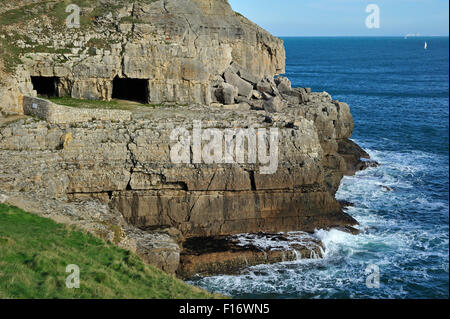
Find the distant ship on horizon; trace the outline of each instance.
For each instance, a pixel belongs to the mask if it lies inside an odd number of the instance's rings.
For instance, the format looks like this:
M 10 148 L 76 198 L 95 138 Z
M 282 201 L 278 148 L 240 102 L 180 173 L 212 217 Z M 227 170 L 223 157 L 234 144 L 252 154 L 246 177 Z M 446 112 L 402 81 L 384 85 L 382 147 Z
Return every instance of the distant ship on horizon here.
M 408 34 L 405 36 L 405 40 L 406 39 L 410 37 L 418 37 L 422 36 L 418 33 L 414 34 Z

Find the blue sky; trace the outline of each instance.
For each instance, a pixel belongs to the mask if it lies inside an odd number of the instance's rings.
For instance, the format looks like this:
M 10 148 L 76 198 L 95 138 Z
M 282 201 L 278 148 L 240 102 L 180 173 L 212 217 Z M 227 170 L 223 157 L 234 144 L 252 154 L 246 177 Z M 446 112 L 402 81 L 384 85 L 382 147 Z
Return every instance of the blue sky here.
M 425 36 L 438 35 L 449 35 L 449 0 L 443 0 L 229 0 L 234 10 L 241 13 L 270 32 L 278 36 L 347 36 L 351 35 L 378 36 L 394 36 L 418 33 Z M 365 12 L 368 4 L 377 4 L 380 9 L 380 29 L 370 29 L 366 28 L 365 20 L 369 14 Z

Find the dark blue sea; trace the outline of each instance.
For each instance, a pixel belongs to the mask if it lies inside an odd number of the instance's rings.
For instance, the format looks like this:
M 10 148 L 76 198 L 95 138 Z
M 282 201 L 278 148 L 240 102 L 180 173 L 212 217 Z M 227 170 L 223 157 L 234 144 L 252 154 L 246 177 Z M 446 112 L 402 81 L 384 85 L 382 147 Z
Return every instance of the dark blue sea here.
M 220 276 L 195 280 L 193 283 L 209 290 L 240 298 L 449 298 L 449 77 L 449 37 L 376 38 L 348 37 L 344 38 L 284 38 L 287 52 L 286 76 L 290 78 L 294 86 L 311 87 L 313 91 L 327 91 L 336 99 L 350 104 L 355 123 L 354 140 L 369 152 L 382 166 L 364 171 L 353 177 L 345 177 L 336 197 L 356 204 L 347 212 L 359 221 L 361 234 L 356 236 L 337 231 L 317 231 L 314 235 L 322 240 L 326 247 L 325 258 L 253 267 L 246 270 L 239 276 Z M 378 289 L 366 284 L 368 274 L 371 274 L 373 265 L 379 268 L 380 283 Z M 424 42 L 428 42 L 428 50 L 424 49 Z

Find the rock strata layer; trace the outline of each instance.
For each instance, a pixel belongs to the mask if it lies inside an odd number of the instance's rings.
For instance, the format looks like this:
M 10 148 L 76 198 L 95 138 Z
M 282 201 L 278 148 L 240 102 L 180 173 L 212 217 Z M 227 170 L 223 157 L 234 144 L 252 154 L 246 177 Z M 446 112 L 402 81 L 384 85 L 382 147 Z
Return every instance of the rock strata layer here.
M 145 88 L 143 99 L 149 103 L 171 102 L 209 104 L 215 100 L 227 98 L 227 104 L 234 104 L 234 91 L 231 98 L 226 87 L 222 93 L 213 88 L 225 77 L 238 90 L 236 96 L 251 97 L 253 82 L 285 72 L 285 51 L 282 40 L 278 39 L 233 10 L 226 0 L 148 0 L 129 2 L 114 0 L 84 1 L 80 7 L 82 17 L 79 28 L 67 28 L 62 17 L 55 14 L 64 8 L 60 1 L 34 1 L 33 6 L 24 1 L 19 2 L 14 10 L 23 10 L 26 19 L 28 10 L 39 16 L 23 24 L 3 26 L 4 40 L 12 42 L 24 51 L 22 71 L 14 83 L 22 94 L 33 95 L 30 77 L 55 77 L 56 95 L 68 95 L 74 98 L 110 100 L 114 94 L 114 79 L 127 79 L 142 80 Z M 13 96 L 7 103 L 20 104 Z
M 339 228 L 353 233 L 357 221 L 345 213 L 334 197 L 343 176 L 374 165 L 364 151 L 350 140 L 354 125 L 349 105 L 332 99 L 327 92 L 316 93 L 307 88 L 293 88 L 288 78 L 277 75 L 284 73 L 285 54 L 282 42 L 232 10 L 226 0 L 172 0 L 123 2 L 118 0 L 83 1 L 81 28 L 62 33 L 60 17 L 41 12 L 44 1 L 18 1 L 15 9 L 8 6 L 0 9 L 0 14 L 14 17 L 9 10 L 25 10 L 24 17 L 35 17 L 26 23 L 1 24 L 1 40 L 23 53 L 12 74 L 0 73 L 0 201 L 62 222 L 75 224 L 120 246 L 136 251 L 145 261 L 169 272 L 188 277 L 196 273 L 233 272 L 242 265 L 291 260 L 303 250 L 268 250 L 227 242 L 222 245 L 226 250 L 200 252 L 191 244 L 199 237 L 213 241 L 244 233 L 312 232 L 316 229 Z M 222 132 L 241 130 L 278 133 L 275 169 L 268 174 L 263 172 L 264 164 L 250 161 L 250 147 L 244 153 L 245 162 L 232 154 L 230 163 L 223 161 L 210 162 L 193 160 L 193 143 L 187 150 L 190 160 L 181 164 L 173 160 L 172 151 L 181 137 L 173 138 L 174 131 L 181 129 L 191 138 L 199 122 L 204 133 L 207 129 Z M 129 110 L 73 109 L 35 97 L 43 87 L 46 94 L 86 99 L 127 99 L 130 91 L 144 103 Z M 59 1 L 45 1 L 46 12 L 60 12 Z M 11 62 L 5 52 L 0 60 L 0 68 Z M 220 152 L 226 151 L 227 139 L 220 141 Z M 228 144 L 237 141 L 237 134 L 232 134 Z
M 195 276 L 208 276 L 218 274 L 236 274 L 245 268 L 261 264 L 270 264 L 282 262 L 296 261 L 300 259 L 315 259 L 323 257 L 324 248 L 321 242 L 304 234 L 285 236 L 277 234 L 258 234 L 254 235 L 248 235 L 225 237 L 203 238 L 193 238 L 186 241 L 183 245 L 183 250 L 181 257 L 180 266 L 177 271 L 178 276 L 189 279 Z M 261 242 L 265 245 L 258 245 L 257 242 Z
M 0 157 L 1 161 L 0 184 L 3 193 L 33 194 L 37 198 L 53 198 L 78 202 L 95 199 L 106 205 L 135 230 L 127 233 L 148 233 L 164 230 L 166 234 L 163 243 L 142 239 L 139 247 L 147 247 L 147 261 L 173 271 L 178 268 L 179 251 L 169 263 L 166 241 L 170 241 L 177 247 L 183 238 L 221 236 L 243 233 L 294 231 L 313 231 L 317 228 L 344 227 L 355 225 L 356 221 L 345 213 L 333 196 L 334 188 L 327 180 L 339 180 L 348 169 L 346 159 L 339 154 L 338 142 L 349 141 L 352 124 L 349 109 L 335 102 L 325 93 L 309 93 L 309 103 L 289 107 L 278 113 L 248 110 L 228 110 L 216 107 L 185 106 L 150 109 L 143 107 L 133 112 L 131 121 L 96 121 L 83 123 L 55 124 L 29 118 L 15 117 L 10 121 L 5 117 L 0 128 Z M 253 164 L 173 164 L 169 153 L 174 144 L 169 137 L 175 127 L 185 127 L 190 131 L 194 120 L 199 120 L 205 128 L 243 128 L 252 125 L 257 128 L 278 128 L 280 133 L 278 170 L 272 175 L 260 175 L 260 168 Z M 341 166 L 326 165 L 326 156 L 333 156 Z M 323 126 L 326 122 L 331 124 L 328 131 L 319 133 L 316 122 Z

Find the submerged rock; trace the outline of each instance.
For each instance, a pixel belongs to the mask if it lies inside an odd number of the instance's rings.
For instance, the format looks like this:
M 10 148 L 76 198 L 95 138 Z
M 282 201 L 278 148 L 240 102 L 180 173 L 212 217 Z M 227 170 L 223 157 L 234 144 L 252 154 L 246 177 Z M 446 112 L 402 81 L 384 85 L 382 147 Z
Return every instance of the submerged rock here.
M 323 245 L 320 241 L 305 234 L 290 235 L 276 234 L 248 234 L 239 236 L 227 237 L 201 238 L 191 238 L 184 243 L 177 275 L 185 279 L 189 279 L 195 276 L 210 276 L 220 274 L 236 274 L 249 267 L 261 264 L 270 264 L 282 262 L 296 261 L 300 259 L 322 258 L 323 254 Z
M 340 200 L 338 201 L 342 208 L 354 207 L 356 205 L 353 203 L 348 201 L 342 200 Z

